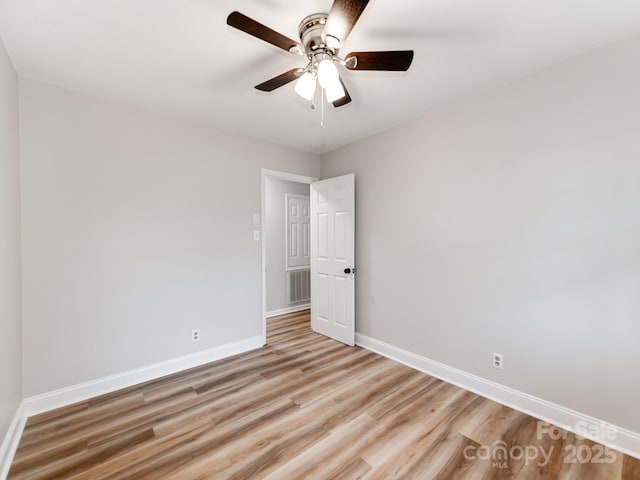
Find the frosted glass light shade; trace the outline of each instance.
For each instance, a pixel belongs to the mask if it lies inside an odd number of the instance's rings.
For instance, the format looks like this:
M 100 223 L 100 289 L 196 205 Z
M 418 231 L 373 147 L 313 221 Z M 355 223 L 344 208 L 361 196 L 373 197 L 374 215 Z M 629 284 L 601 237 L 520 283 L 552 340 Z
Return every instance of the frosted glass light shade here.
M 328 102 L 331 103 L 335 101 L 344 97 L 346 93 L 338 77 L 336 81 L 329 85 L 325 90 L 325 94 Z
M 323 59 L 318 65 L 317 70 L 318 80 L 320 84 L 323 88 L 328 89 L 337 82 L 339 82 L 339 75 L 336 67 L 332 61 L 328 59 Z
M 303 98 L 307 100 L 312 100 L 315 93 L 316 85 L 316 79 L 314 75 L 309 72 L 305 72 L 297 81 L 295 87 L 295 92 Z

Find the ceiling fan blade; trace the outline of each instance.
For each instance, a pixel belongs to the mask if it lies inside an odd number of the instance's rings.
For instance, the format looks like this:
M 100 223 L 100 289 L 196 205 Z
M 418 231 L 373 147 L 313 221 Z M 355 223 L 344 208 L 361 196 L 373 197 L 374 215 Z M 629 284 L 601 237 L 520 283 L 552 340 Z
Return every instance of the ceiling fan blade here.
M 367 70 L 390 71 L 407 71 L 412 62 L 414 54 L 413 50 L 405 50 L 403 51 L 383 51 L 355 52 L 349 53 L 345 58 L 345 66 L 350 70 Z M 355 62 L 351 59 L 355 58 Z
M 329 12 L 327 20 L 322 34 L 322 38 L 329 47 L 337 49 L 343 44 L 366 7 L 370 0 L 335 0 Z
M 261 91 L 270 92 L 287 84 L 299 78 L 304 69 L 300 68 L 295 68 L 288 71 L 258 85 L 254 87 Z
M 299 54 L 304 54 L 304 47 L 298 42 L 283 35 L 235 10 L 227 18 L 227 24 L 286 51 Z
M 340 82 L 345 92 L 345 96 L 333 102 L 332 103 L 335 108 L 337 108 L 345 105 L 351 102 L 352 100 L 344 83 L 342 77 L 339 77 Z

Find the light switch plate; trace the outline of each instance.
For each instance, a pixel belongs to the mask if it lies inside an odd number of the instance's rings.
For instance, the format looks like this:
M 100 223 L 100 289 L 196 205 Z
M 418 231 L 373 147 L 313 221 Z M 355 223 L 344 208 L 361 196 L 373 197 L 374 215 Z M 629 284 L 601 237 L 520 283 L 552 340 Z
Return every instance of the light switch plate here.
M 260 240 L 260 231 L 258 230 L 254 230 L 253 233 L 253 240 L 258 241 Z

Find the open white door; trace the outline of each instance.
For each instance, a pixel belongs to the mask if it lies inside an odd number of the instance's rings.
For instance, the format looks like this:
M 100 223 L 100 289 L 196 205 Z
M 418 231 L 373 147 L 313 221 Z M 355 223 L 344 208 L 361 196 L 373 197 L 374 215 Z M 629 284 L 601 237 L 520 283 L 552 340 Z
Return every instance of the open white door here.
M 355 248 L 355 174 L 341 176 L 311 183 L 311 324 L 312 330 L 353 347 L 355 338 L 355 304 L 354 300 Z

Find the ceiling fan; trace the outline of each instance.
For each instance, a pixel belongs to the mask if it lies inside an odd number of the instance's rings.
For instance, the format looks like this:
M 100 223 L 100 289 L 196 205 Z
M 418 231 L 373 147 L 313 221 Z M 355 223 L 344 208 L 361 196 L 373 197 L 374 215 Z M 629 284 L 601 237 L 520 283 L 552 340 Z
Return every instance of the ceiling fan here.
M 321 86 L 328 102 L 338 107 L 348 104 L 352 100 L 335 65 L 351 70 L 405 71 L 410 67 L 414 54 L 413 50 L 351 52 L 343 58 L 338 56 L 339 51 L 370 0 L 335 0 L 328 14 L 318 13 L 305 17 L 299 25 L 300 42 L 287 37 L 237 11 L 232 12 L 227 19 L 227 24 L 264 41 L 291 53 L 307 57 L 308 61 L 307 66 L 292 69 L 254 87 L 261 91 L 270 92 L 297 79 L 295 91 L 306 100 L 314 100 L 317 82 Z

